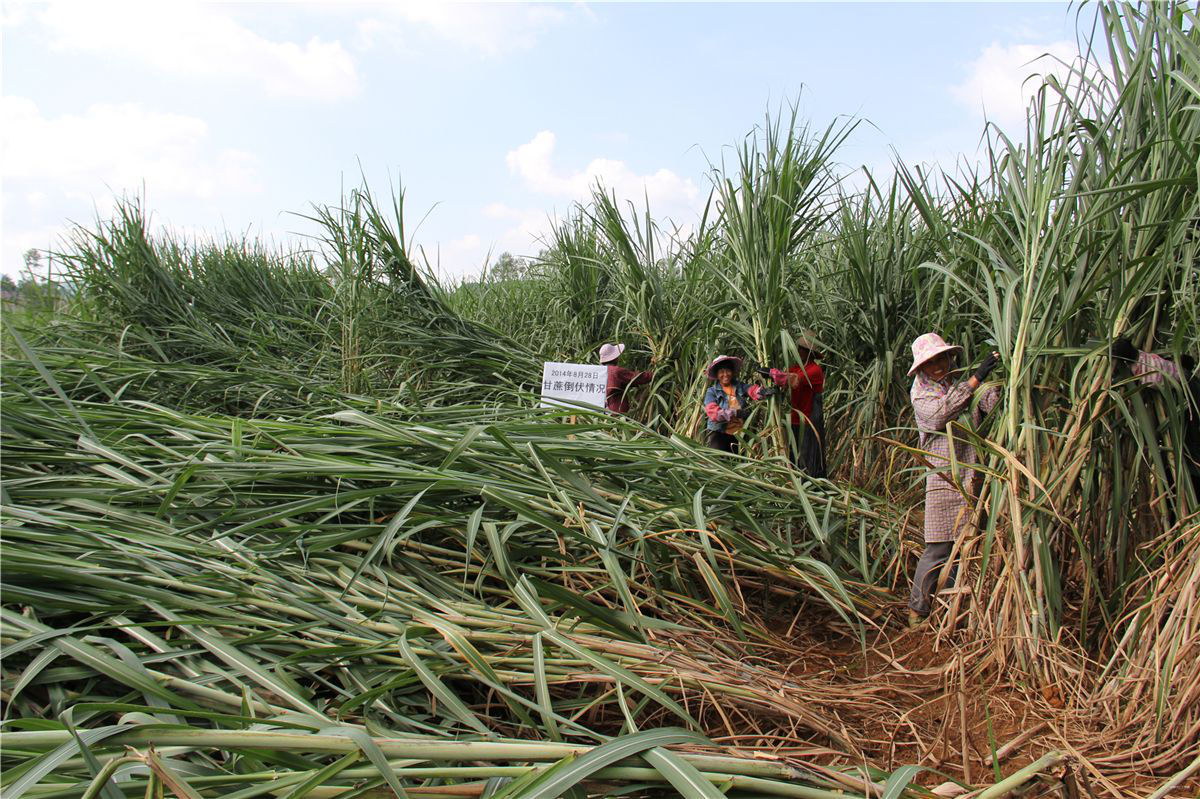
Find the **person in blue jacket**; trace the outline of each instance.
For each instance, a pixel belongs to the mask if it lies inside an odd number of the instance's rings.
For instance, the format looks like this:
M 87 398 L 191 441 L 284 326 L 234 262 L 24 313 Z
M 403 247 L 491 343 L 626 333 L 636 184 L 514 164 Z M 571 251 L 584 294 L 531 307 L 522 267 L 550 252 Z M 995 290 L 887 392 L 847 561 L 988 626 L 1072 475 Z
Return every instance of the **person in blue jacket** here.
M 709 446 L 722 451 L 736 454 L 738 450 L 736 434 L 743 428 L 745 419 L 749 416 L 751 403 L 774 395 L 776 390 L 738 381 L 737 377 L 743 360 L 734 356 L 719 355 L 707 366 L 707 376 L 716 381 L 707 388 L 704 398 L 704 408 L 707 418 L 707 442 Z

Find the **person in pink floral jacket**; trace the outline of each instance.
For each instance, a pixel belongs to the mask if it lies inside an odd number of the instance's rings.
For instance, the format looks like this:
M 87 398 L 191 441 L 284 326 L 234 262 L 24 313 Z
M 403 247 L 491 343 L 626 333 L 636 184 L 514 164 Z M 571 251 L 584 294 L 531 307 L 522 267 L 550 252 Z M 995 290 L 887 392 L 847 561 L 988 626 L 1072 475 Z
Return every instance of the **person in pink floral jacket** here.
M 955 541 L 968 527 L 978 493 L 976 472 L 969 467 L 978 462 L 974 448 L 965 438 L 961 429 L 956 433 L 959 417 L 969 412 L 975 426 L 998 403 L 999 391 L 994 387 L 986 390 L 972 410 L 973 395 L 999 363 L 999 352 L 991 352 L 968 380 L 957 382 L 952 381 L 955 359 L 963 348 L 946 343 L 938 333 L 926 333 L 912 343 L 913 363 L 908 373 L 914 380 L 910 394 L 919 433 L 919 446 L 926 454 L 931 468 L 926 478 L 924 533 L 925 548 L 918 562 L 910 593 L 909 624 L 917 624 L 930 613 L 930 601 L 939 569 L 949 558 Z M 956 468 L 951 465 L 950 448 L 953 443 Z

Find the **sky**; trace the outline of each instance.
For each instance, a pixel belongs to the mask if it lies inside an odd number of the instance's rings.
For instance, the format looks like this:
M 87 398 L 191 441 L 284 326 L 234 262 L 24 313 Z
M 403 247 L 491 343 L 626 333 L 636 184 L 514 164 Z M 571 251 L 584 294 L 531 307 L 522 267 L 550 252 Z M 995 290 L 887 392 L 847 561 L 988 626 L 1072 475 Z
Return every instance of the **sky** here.
M 202 239 L 251 236 L 288 248 L 315 246 L 314 206 L 334 205 L 364 181 L 381 200 L 403 187 L 408 235 L 444 279 L 472 276 L 503 251 L 526 257 L 542 249 L 541 237 L 600 181 L 624 200 L 648 201 L 653 217 L 685 227 L 695 221 L 708 196 L 710 170 L 765 118 L 797 105 L 801 121 L 815 129 L 859 121 L 836 158 L 847 173 L 864 166 L 878 174 L 889 173 L 893 159 L 946 166 L 977 160 L 986 120 L 1009 132 L 1022 128 L 1031 75 L 1058 71 L 1078 54 L 1079 7 L 1061 3 L 580 3 L 306 2 L 212 3 L 92 1 L 0 4 L 0 272 L 17 277 L 28 249 L 55 250 L 73 224 L 93 226 L 124 198 L 141 200 L 157 230 Z

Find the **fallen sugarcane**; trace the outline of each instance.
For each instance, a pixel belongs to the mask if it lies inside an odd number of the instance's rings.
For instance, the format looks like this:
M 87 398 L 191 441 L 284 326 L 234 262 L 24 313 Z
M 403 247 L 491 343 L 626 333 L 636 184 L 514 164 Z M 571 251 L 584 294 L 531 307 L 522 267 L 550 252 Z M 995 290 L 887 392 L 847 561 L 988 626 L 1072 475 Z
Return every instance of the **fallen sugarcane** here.
M 755 759 L 665 749 L 682 744 L 704 744 L 703 740 L 683 730 L 659 729 L 625 735 L 597 746 L 507 741 L 457 741 L 367 737 L 359 727 L 301 733 L 260 730 L 221 731 L 174 729 L 161 725 L 127 725 L 94 729 L 87 739 L 92 745 L 89 758 L 74 757 L 81 739 L 69 730 L 4 733 L 3 744 L 8 751 L 46 752 L 5 783 L 6 795 L 47 797 L 97 795 L 109 779 L 125 778 L 124 789 L 141 792 L 154 783 L 134 781 L 134 773 L 145 772 L 147 760 L 155 759 L 158 773 L 193 792 L 243 787 L 235 796 L 279 794 L 311 782 L 306 796 L 359 796 L 363 790 L 385 785 L 396 792 L 472 795 L 487 792 L 487 781 L 500 778 L 512 784 L 486 795 L 551 799 L 586 781 L 652 786 L 667 782 L 684 796 L 765 795 L 811 799 L 846 799 L 853 796 L 840 781 L 828 779 L 810 769 Z M 185 767 L 182 759 L 187 753 L 286 753 L 293 773 L 281 774 L 283 768 L 247 773 L 217 773 L 221 769 Z M 979 799 L 1002 796 L 1058 764 L 1064 756 L 1051 753 L 978 793 Z M 68 786 L 33 785 L 50 769 L 86 771 L 88 762 L 122 750 L 136 754 L 115 757 L 89 781 L 81 780 Z M 907 796 L 904 772 L 882 787 L 890 797 Z M 309 770 L 298 769 L 299 762 L 311 756 L 343 756 L 331 767 L 313 763 Z M 345 786 L 313 783 L 315 776 L 353 781 Z M 362 757 L 373 761 L 373 766 L 352 767 Z M 470 762 L 474 765 L 428 765 Z

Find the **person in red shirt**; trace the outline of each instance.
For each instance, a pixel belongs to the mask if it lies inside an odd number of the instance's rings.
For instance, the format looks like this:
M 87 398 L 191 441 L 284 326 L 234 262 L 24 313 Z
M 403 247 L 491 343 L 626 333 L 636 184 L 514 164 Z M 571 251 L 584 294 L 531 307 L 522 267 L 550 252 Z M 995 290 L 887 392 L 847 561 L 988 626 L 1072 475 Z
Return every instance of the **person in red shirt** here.
M 624 414 L 629 412 L 630 406 L 626 396 L 627 389 L 631 386 L 643 385 L 653 379 L 653 372 L 649 371 L 640 372 L 620 367 L 616 363 L 625 348 L 625 344 L 612 344 L 606 343 L 599 349 L 599 363 L 607 366 L 606 408 L 611 411 Z
M 777 385 L 789 387 L 791 411 L 790 417 L 791 457 L 794 467 L 813 477 L 825 478 L 826 470 L 823 449 L 825 430 L 823 411 L 824 370 L 818 362 L 820 356 L 814 336 L 807 333 L 797 339 L 796 343 L 800 362 L 789 367 L 786 372 L 772 369 L 760 369 L 760 373 L 774 380 Z

